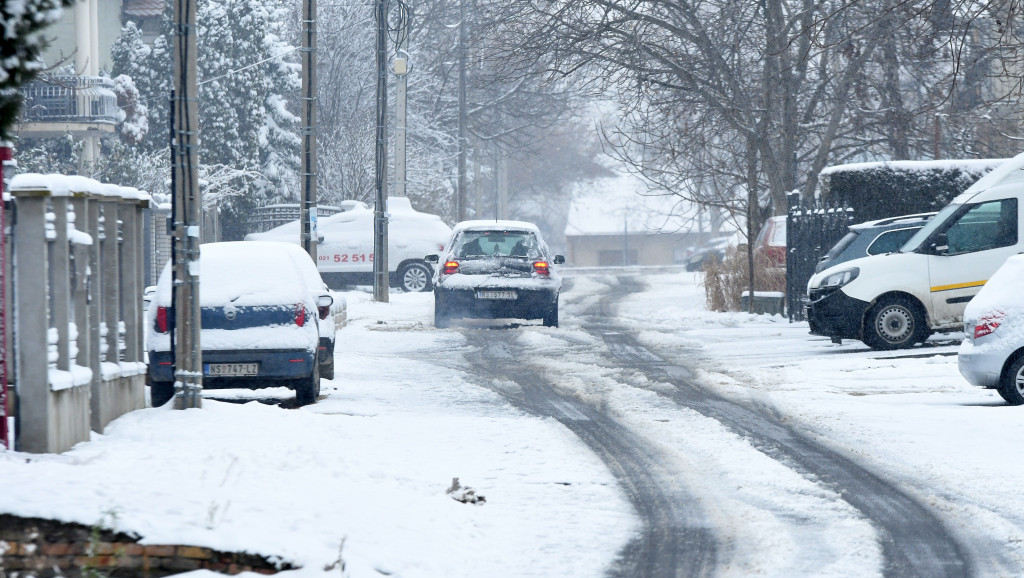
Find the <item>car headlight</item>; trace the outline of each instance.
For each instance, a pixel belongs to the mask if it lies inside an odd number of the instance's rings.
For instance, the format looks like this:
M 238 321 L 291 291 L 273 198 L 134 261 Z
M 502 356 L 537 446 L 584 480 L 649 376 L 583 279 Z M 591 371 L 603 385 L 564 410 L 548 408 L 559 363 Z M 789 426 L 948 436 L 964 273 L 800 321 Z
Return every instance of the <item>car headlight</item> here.
M 858 277 L 859 273 L 859 268 L 853 267 L 854 268 L 845 269 L 828 275 L 822 279 L 817 288 L 826 288 L 837 289 L 846 285 Z

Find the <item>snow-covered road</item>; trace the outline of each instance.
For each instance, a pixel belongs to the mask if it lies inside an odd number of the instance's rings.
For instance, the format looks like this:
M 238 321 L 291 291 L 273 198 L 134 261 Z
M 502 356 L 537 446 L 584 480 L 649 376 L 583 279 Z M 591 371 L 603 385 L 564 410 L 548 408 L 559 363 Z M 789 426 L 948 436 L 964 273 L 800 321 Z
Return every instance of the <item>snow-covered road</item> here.
M 629 488 L 573 424 L 595 418 L 649 455 L 646 467 L 669 500 L 693 500 L 677 511 L 714 540 L 713 573 L 719 576 L 892 576 L 889 536 L 833 479 L 817 477 L 764 440 L 679 402 L 673 378 L 647 372 L 643 355 L 682 368 L 676 376 L 715 396 L 747 407 L 872 472 L 941 520 L 954 538 L 967 575 L 1004 576 L 1024 575 L 1024 499 L 1012 491 L 1022 410 L 1005 406 L 996 394 L 968 386 L 956 370 L 955 346 L 939 341 L 908 353 L 879 355 L 854 342 L 837 346 L 781 318 L 705 311 L 697 274 L 625 270 L 574 275 L 562 299 L 562 328 L 466 322 L 444 331 L 432 328 L 430 294 L 393 294 L 391 304 L 375 304 L 367 292 L 348 292 L 351 325 L 338 333 L 336 381 L 325 381 L 320 402 L 294 411 L 271 405 L 207 400 L 202 410 L 147 409 L 115 420 L 106 433 L 59 456 L 0 453 L 0 512 L 114 526 L 143 535 L 144 542 L 189 544 L 275 555 L 304 566 L 291 575 L 337 575 L 339 550 L 349 576 L 597 576 L 624 573 L 623 564 L 645 530 Z M 487 499 L 482 505 L 463 504 L 446 493 L 454 477 Z M 525 382 L 544 381 L 544 412 L 526 402 Z M 286 390 L 211 394 L 219 398 L 292 397 Z M 624 278 L 634 286 L 611 302 L 603 300 Z M 610 325 L 596 332 L 594 312 L 603 309 Z M 625 349 L 640 355 L 636 363 L 623 363 Z

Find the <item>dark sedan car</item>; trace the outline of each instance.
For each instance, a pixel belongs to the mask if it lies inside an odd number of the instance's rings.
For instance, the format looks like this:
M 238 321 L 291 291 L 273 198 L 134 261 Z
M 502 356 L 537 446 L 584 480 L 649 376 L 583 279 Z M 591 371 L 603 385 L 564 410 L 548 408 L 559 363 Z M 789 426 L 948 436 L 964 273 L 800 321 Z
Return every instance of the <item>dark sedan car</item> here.
M 822 257 L 814 269 L 816 273 L 843 262 L 871 255 L 890 253 L 898 250 L 936 213 L 932 212 L 893 217 L 849 226 L 849 232 Z
M 564 263 L 564 257 L 557 255 L 550 257 L 548 249 L 535 225 L 524 221 L 490 221 L 468 221 L 457 224 L 444 256 L 428 255 L 426 261 L 437 264 L 434 280 L 435 310 L 435 326 L 441 328 L 449 326 L 451 320 L 459 318 L 488 318 L 541 319 L 544 326 L 558 326 L 558 299 L 562 279 L 552 265 Z

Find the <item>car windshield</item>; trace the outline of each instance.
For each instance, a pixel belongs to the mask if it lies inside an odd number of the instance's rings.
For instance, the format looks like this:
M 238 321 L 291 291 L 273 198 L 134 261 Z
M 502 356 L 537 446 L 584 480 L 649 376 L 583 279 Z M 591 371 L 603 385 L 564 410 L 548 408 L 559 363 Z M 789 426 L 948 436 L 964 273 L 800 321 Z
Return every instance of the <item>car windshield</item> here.
M 455 253 L 457 257 L 462 259 L 481 258 L 500 256 L 527 258 L 540 258 L 540 253 L 536 236 L 530 231 L 516 231 L 494 230 L 478 231 L 474 230 L 463 232 L 455 242 Z

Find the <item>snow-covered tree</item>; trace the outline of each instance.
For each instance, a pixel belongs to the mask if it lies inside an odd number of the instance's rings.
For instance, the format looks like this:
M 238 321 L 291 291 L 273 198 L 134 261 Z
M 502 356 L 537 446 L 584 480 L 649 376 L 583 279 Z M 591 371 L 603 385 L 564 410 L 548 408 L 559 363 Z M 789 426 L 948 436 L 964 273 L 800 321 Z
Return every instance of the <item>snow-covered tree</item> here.
M 205 196 L 220 199 L 224 238 L 237 238 L 246 233 L 252 208 L 275 202 L 296 200 L 299 144 L 295 113 L 299 81 L 295 50 L 286 40 L 289 9 L 283 2 L 255 4 L 242 0 L 201 0 L 198 6 L 198 66 L 201 176 L 206 180 Z M 144 158 L 159 158 L 148 154 L 168 147 L 169 101 L 171 90 L 171 16 L 169 7 L 163 18 L 163 32 L 150 48 L 132 23 L 127 24 L 113 50 L 114 74 L 132 77 L 149 112 L 149 131 L 141 145 Z
M 43 30 L 61 17 L 62 9 L 71 5 L 71 0 L 21 0 L 0 2 L 0 30 L 3 40 L 0 44 L 0 141 L 12 138 L 10 130 L 17 120 L 21 105 L 21 97 L 17 89 L 35 77 L 44 68 L 39 56 L 48 44 Z

